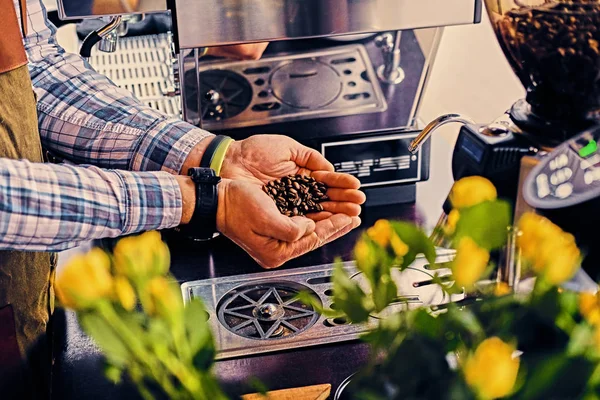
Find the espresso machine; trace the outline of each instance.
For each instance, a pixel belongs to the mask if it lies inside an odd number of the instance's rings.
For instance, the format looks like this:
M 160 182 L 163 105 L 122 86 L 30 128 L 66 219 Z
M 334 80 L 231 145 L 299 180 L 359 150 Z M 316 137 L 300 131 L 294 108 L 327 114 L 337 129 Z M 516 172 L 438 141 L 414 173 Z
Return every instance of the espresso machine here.
M 105 74 L 116 84 L 128 89 L 149 106 L 213 132 L 241 139 L 256 133 L 282 133 L 322 152 L 339 171 L 352 174 L 360 179 L 367 196 L 367 206 L 414 202 L 417 182 L 429 179 L 429 143 L 412 154 L 407 148 L 424 126 L 419 119 L 420 105 L 437 52 L 444 26 L 479 23 L 482 10 L 482 0 L 327 0 L 272 0 L 250 1 L 222 0 L 140 0 L 134 8 L 126 0 L 108 2 L 101 8 L 91 1 L 58 0 L 59 19 L 68 21 L 103 19 L 82 41 L 81 52 L 96 70 Z M 205 55 L 209 47 L 270 41 L 267 53 L 258 61 L 240 61 L 221 59 Z M 143 22 L 143 17 L 166 19 L 167 30 L 158 34 L 135 36 L 126 35 Z
M 598 129 L 600 114 L 600 1 L 594 0 L 486 0 L 485 5 L 499 44 L 510 65 L 526 89 L 526 97 L 515 102 L 505 114 L 491 123 L 475 123 L 468 117 L 454 114 L 442 116 L 430 123 L 409 147 L 416 152 L 436 128 L 447 123 L 456 122 L 462 124 L 453 154 L 452 169 L 455 181 L 465 176 L 480 175 L 488 178 L 497 186 L 499 196 L 511 202 L 515 208 L 515 223 L 525 211 L 535 211 L 548 216 L 565 230 L 574 234 L 585 256 L 583 269 L 594 278 L 599 278 L 600 267 L 595 230 L 598 225 L 597 214 L 597 184 L 600 155 L 597 151 Z M 519 276 L 518 267 L 513 264 L 499 270 L 499 279 L 516 286 Z M 445 215 L 441 215 L 440 224 L 444 223 Z M 449 212 L 447 203 L 445 213 Z
M 202 128 L 241 139 L 257 133 L 278 133 L 287 135 L 321 152 L 338 170 L 360 178 L 370 206 L 415 202 L 416 183 L 429 178 L 429 141 L 412 154 L 408 147 L 424 127 L 418 116 L 444 26 L 479 23 L 483 7 L 480 0 L 168 0 L 140 0 L 136 9 L 125 9 L 126 0 L 112 2 L 114 9 L 83 7 L 79 0 L 58 0 L 61 20 L 103 18 L 82 38 L 81 53 L 94 68 L 150 106 Z M 352 341 L 377 324 L 376 316 L 366 325 L 352 325 L 339 318 L 328 319 L 313 308 L 294 299 L 299 291 L 308 291 L 318 297 L 323 305 L 332 308 L 332 263 L 199 280 L 181 279 L 183 299 L 202 298 L 207 308 L 208 320 L 214 330 L 219 360 L 224 360 L 338 342 Z M 400 308 L 446 304 L 464 299 L 464 294 L 449 296 L 434 284 L 428 261 L 420 258 L 412 268 L 395 276 L 404 293 L 394 307 Z M 210 57 L 206 49 L 216 46 L 269 41 L 267 51 L 261 59 L 242 61 Z M 168 32 L 137 36 L 127 35 L 156 16 L 168 22 Z M 442 265 L 453 260 L 453 251 L 440 249 L 437 261 Z M 356 281 L 364 279 L 351 260 L 343 265 Z M 450 275 L 449 269 L 440 267 L 438 272 Z

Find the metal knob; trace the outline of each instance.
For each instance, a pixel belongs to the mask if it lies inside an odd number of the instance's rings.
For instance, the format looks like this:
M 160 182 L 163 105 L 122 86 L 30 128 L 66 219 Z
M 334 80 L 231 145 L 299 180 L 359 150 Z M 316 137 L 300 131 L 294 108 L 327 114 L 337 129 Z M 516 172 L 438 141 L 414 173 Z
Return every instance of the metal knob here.
M 103 52 L 111 53 L 116 51 L 117 50 L 118 38 L 117 32 L 116 30 L 111 32 L 107 35 L 103 37 L 98 46 L 98 49 Z
M 439 117 L 430 122 L 413 141 L 409 145 L 408 149 L 412 154 L 416 154 L 422 145 L 430 136 L 435 130 L 442 126 L 446 124 L 456 122 L 464 124 L 474 124 L 475 122 L 468 117 L 458 114 L 447 114 Z
M 388 33 L 376 37 L 375 42 L 376 46 L 380 48 L 383 54 L 384 62 L 377 70 L 377 75 L 380 81 L 390 84 L 399 84 L 404 80 L 405 74 L 403 70 L 400 66 L 401 56 L 400 48 L 401 38 L 401 31 L 396 31 L 394 34 Z

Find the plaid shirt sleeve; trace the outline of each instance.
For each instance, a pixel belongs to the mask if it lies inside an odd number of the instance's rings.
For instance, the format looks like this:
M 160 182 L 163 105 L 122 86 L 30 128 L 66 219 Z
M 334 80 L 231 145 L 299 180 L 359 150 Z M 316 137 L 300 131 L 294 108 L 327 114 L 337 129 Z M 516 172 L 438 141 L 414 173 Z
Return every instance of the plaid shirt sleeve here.
M 57 43 L 55 37 L 56 28 L 47 20 L 46 12 L 41 0 L 27 0 L 28 34 L 24 41 L 29 60 L 30 75 L 38 98 L 38 111 L 40 131 L 43 146 L 59 157 L 78 164 L 92 164 L 100 167 L 139 171 L 164 171 L 176 174 L 180 172 L 185 159 L 194 146 L 211 134 L 179 119 L 168 118 L 159 112 L 142 104 L 129 92 L 116 86 L 106 77 L 95 72 L 90 65 L 77 55 L 66 53 Z M 14 0 L 14 5 L 18 7 L 18 0 Z
M 181 219 L 182 203 L 180 188 L 174 176 L 166 172 L 137 172 L 106 170 L 93 166 L 88 167 L 34 163 L 1 158 L 0 163 L 0 249 L 39 251 L 59 251 L 77 246 L 86 241 L 99 238 L 116 237 L 135 232 L 173 227 L 178 225 Z

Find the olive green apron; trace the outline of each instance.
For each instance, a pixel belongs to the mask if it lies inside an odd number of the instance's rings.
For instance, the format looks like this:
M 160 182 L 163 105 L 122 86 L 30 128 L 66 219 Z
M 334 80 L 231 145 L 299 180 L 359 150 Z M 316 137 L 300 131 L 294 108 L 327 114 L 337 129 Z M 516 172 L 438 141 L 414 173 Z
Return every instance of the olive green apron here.
M 53 301 L 51 282 L 53 275 L 55 257 L 48 253 L 13 251 L 0 251 L 0 398 L 43 398 L 49 395 L 50 367 L 50 348 L 46 333 Z M 19 26 L 12 0 L 0 0 L 0 13 L 2 21 L 0 25 L 0 158 L 25 159 L 35 162 L 43 161 L 37 119 L 35 99 L 26 63 L 26 58 L 22 42 L 21 31 L 26 32 L 26 23 Z M 21 0 L 20 14 L 25 15 L 25 1 Z

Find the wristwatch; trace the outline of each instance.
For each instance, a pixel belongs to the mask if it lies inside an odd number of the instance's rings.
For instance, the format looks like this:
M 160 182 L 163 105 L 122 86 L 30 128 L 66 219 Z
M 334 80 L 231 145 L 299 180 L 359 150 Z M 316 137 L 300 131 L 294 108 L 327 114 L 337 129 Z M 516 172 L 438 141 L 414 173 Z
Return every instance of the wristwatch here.
M 181 227 L 180 231 L 192 239 L 200 241 L 210 240 L 219 234 L 216 227 L 216 221 L 218 201 L 218 189 L 217 185 L 221 181 L 220 177 L 216 175 L 215 171 L 209 168 L 189 168 L 188 174 L 196 186 L 196 205 L 190 223 Z

